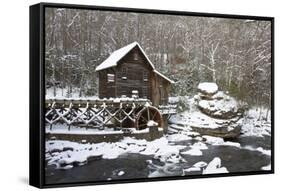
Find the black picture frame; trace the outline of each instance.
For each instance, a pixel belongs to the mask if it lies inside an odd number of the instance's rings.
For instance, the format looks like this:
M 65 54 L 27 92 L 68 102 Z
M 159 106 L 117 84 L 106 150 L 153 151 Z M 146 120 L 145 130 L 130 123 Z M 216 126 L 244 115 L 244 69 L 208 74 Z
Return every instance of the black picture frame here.
M 62 4 L 46 3 L 40 3 L 31 6 L 29 11 L 30 15 L 30 80 L 30 94 L 29 98 L 30 110 L 29 149 L 29 175 L 30 185 L 40 188 L 47 188 L 73 186 L 97 185 L 102 184 L 130 183 L 137 182 L 163 181 L 183 179 L 206 178 L 216 177 L 239 176 L 249 175 L 268 174 L 274 173 L 275 164 L 274 159 L 274 17 L 266 17 L 242 15 L 216 14 L 212 13 L 201 13 L 163 10 L 143 9 L 113 7 L 109 7 L 86 5 Z M 221 18 L 260 20 L 271 22 L 271 98 L 271 170 L 265 171 L 235 172 L 231 172 L 227 174 L 192 175 L 186 176 L 163 177 L 122 180 L 87 182 L 66 183 L 47 185 L 44 180 L 45 172 L 45 160 L 44 156 L 45 144 L 45 116 L 44 106 L 45 104 L 45 74 L 44 64 L 45 50 L 45 8 L 58 8 L 79 9 L 96 10 L 111 11 L 128 12 L 141 13 L 162 14 L 188 16 L 212 17 Z

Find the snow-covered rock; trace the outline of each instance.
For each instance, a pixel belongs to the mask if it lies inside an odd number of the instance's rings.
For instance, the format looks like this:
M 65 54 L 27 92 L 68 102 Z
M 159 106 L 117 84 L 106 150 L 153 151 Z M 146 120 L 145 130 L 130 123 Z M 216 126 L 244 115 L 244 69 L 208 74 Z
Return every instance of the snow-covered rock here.
M 123 171 L 119 171 L 117 175 L 120 176 L 124 175 L 126 173 Z
M 266 171 L 271 170 L 271 164 L 269 164 L 269 165 L 261 167 L 261 171 L 262 170 Z
M 177 125 L 190 128 L 194 131 L 199 133 L 202 135 L 207 135 L 220 137 L 225 138 L 234 138 L 240 135 L 240 132 L 243 121 L 243 110 L 240 103 L 233 98 L 226 94 L 222 91 L 218 91 L 218 87 L 215 83 L 206 82 L 198 84 L 199 93 L 192 98 L 185 98 L 185 102 L 189 109 L 177 115 L 170 118 L 169 122 Z M 171 131 L 175 127 L 171 125 Z
M 205 83 L 200 83 L 198 86 L 198 90 L 199 90 L 198 94 L 194 96 L 195 101 L 196 99 L 196 104 L 198 108 L 201 112 L 214 118 L 225 119 L 230 119 L 237 116 L 241 116 L 243 112 L 242 108 L 235 99 L 226 94 L 222 91 L 218 91 L 218 87 L 215 83 L 203 82 Z
M 202 171 L 204 167 L 206 167 L 208 164 L 207 163 L 203 161 L 200 161 L 196 163 L 192 166 L 186 169 L 183 169 L 183 173 L 188 175 L 190 172 Z
M 207 166 L 203 171 L 203 174 L 213 174 L 228 173 L 228 171 L 225 167 L 221 167 L 221 159 L 217 157 L 215 157 Z
M 216 93 L 217 93 L 218 89 L 218 87 L 216 83 L 208 82 L 203 82 L 204 83 L 200 83 L 198 86 L 198 88 L 199 92 L 200 92 L 204 94 L 208 94 L 212 95 Z
M 114 159 L 119 157 L 121 155 L 128 153 L 135 153 L 143 155 L 150 155 L 154 156 L 154 158 L 166 163 L 177 163 L 185 160 L 180 156 L 180 151 L 186 148 L 186 146 L 178 145 L 170 145 L 166 137 L 159 138 L 153 141 L 141 140 L 134 139 L 134 138 L 127 137 L 119 142 L 110 143 L 106 142 L 96 143 L 86 143 L 84 144 L 75 142 L 54 140 L 46 142 L 46 158 L 48 161 L 48 165 L 54 165 L 59 168 L 67 169 L 71 167 L 66 165 L 73 165 L 73 163 L 77 163 L 79 165 L 83 165 L 87 163 L 87 161 L 93 158 Z
M 211 116 L 211 117 L 223 119 L 230 119 L 237 116 L 239 111 L 240 111 L 239 108 L 238 103 L 235 99 L 230 97 L 226 98 L 226 96 L 224 96 L 219 99 L 199 100 L 197 105 L 200 110 L 204 113 Z
M 228 141 L 224 141 L 222 138 L 218 137 L 207 136 L 205 135 L 206 136 L 202 136 L 206 143 L 211 145 L 220 146 L 231 146 L 240 148 L 241 147 L 240 143 Z

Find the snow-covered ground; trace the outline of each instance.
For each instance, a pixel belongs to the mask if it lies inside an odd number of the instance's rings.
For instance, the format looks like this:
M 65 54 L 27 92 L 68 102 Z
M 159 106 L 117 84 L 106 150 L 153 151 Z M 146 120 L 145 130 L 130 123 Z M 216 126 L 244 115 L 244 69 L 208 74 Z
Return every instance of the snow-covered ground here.
M 46 125 L 46 128 L 45 133 L 62 134 L 90 134 L 94 135 L 107 134 L 120 134 L 124 133 L 120 130 L 116 130 L 112 128 L 104 127 L 103 129 L 93 128 L 78 127 L 72 126 L 69 128 L 67 124 L 63 123 L 64 124 L 56 124 L 52 125 L 52 128 L 50 128 L 50 125 Z
M 70 127 L 66 124 L 65 123 L 61 124 L 58 123 L 51 126 L 53 127 L 51 129 L 50 125 L 46 125 L 45 132 L 45 133 L 56 134 L 66 134 L 85 135 L 103 135 L 112 134 L 110 135 L 117 134 L 123 134 L 123 131 L 118 128 L 119 130 L 112 128 L 108 127 L 98 128 L 89 128 L 72 126 L 69 128 Z M 136 130 L 135 128 L 129 128 L 125 129 L 128 130 L 133 134 L 148 133 L 149 131 L 149 129 L 148 128 L 140 130 Z M 161 131 L 164 129 L 160 128 L 157 130 Z
M 73 99 L 77 98 L 82 99 L 96 99 L 99 97 L 97 96 L 88 96 L 82 95 L 83 97 L 80 96 L 80 94 L 79 89 L 75 88 L 74 87 L 71 94 L 68 94 L 68 92 L 67 88 L 56 88 L 56 92 L 53 87 L 51 88 L 46 88 L 46 94 L 45 98 L 48 99 Z M 55 97 L 54 95 L 54 90 L 56 93 Z
M 270 110 L 263 108 L 253 108 L 248 111 L 247 111 L 245 116 L 244 118 L 244 122 L 241 130 L 242 134 L 242 136 L 260 136 L 258 137 L 267 136 L 271 136 L 271 118 L 270 114 L 271 114 Z

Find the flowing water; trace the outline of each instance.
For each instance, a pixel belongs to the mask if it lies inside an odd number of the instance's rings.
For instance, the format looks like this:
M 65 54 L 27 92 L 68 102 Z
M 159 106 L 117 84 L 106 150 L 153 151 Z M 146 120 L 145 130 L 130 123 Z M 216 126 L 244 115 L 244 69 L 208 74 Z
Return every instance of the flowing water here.
M 184 174 L 182 170 L 190 167 L 197 162 L 202 161 L 209 163 L 215 157 L 219 157 L 222 162 L 222 166 L 226 167 L 229 172 L 239 172 L 260 171 L 262 167 L 271 164 L 271 156 L 263 154 L 264 153 L 248 148 L 256 148 L 261 147 L 267 150 L 271 149 L 271 137 L 241 137 L 236 140 L 232 140 L 241 144 L 241 148 L 230 146 L 216 146 L 208 145 L 208 150 L 202 150 L 203 154 L 202 156 L 198 156 L 182 155 L 186 162 L 167 164 L 161 162 L 151 156 L 136 154 L 130 154 L 122 155 L 115 159 L 95 159 L 88 161 L 87 165 L 79 166 L 75 166 L 74 168 L 66 170 L 59 170 L 52 166 L 46 166 L 45 174 L 46 176 L 46 184 L 69 183 L 103 181 L 117 179 L 127 179 L 146 178 L 153 172 L 157 171 L 157 176 L 180 176 L 184 175 L 186 176 L 194 174 L 202 174 L 201 170 Z M 184 142 L 176 144 L 185 144 Z

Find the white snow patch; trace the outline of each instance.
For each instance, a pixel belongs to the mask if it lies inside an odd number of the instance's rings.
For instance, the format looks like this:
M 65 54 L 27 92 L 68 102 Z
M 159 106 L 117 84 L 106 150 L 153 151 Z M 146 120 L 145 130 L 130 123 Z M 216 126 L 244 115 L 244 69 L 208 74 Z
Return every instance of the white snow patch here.
M 178 103 L 179 101 L 179 97 L 170 97 L 169 96 L 168 101 L 170 104 Z
M 124 175 L 126 173 L 123 171 L 119 171 L 117 175 L 120 176 Z
M 271 164 L 269 164 L 269 165 L 261 167 L 261 170 L 265 170 L 266 171 L 271 170 Z
M 181 154 L 185 155 L 200 156 L 202 155 L 202 151 L 197 148 L 193 148 L 187 151 L 181 152 Z
M 225 142 L 221 145 L 227 146 L 231 146 L 240 148 L 241 146 L 241 144 L 236 142 L 227 141 Z
M 98 99 L 98 97 L 97 95 L 91 96 L 87 96 L 82 94 L 82 98 L 80 95 L 80 90 L 77 88 L 73 88 L 71 93 L 70 94 L 67 88 L 62 88 L 58 87 L 54 88 L 55 87 L 49 87 L 51 88 L 46 88 L 46 92 L 45 99 L 82 99 L 93 100 Z M 55 91 L 55 95 L 54 97 L 54 93 Z
M 201 168 L 197 167 L 191 167 L 187 169 L 182 170 L 185 172 L 190 172 L 201 171 Z
M 219 146 L 217 145 L 232 146 L 240 148 L 241 147 L 240 143 L 228 141 L 225 142 L 223 139 L 224 138 L 210 136 L 204 135 L 205 136 L 201 136 L 205 139 L 205 142 L 209 144 Z
M 242 125 L 241 132 L 244 134 L 241 136 L 256 136 L 260 137 L 267 136 L 271 136 L 271 117 L 270 115 L 271 111 L 265 108 L 255 108 L 255 107 L 247 111 L 247 112 L 244 120 Z
M 181 133 L 175 133 L 177 134 L 167 135 L 167 137 L 168 141 L 173 142 L 177 142 L 190 140 L 193 139 L 189 136 Z
M 53 124 L 51 129 L 49 125 L 46 125 L 46 133 L 61 134 L 91 134 L 95 135 L 112 134 L 122 134 L 124 133 L 120 130 L 116 130 L 112 128 L 104 127 L 103 131 L 97 128 L 92 128 L 78 127 L 72 126 L 69 131 L 69 129 L 68 125 L 64 123 L 65 124 Z
M 201 142 L 197 142 L 195 143 L 190 147 L 195 148 L 202 150 L 206 150 L 209 148 L 206 146 L 207 145 Z
M 149 120 L 147 123 L 148 128 L 149 127 L 158 126 L 158 123 L 152 120 Z
M 205 150 L 209 148 L 206 146 L 207 145 L 201 142 L 197 142 L 190 146 L 191 148 L 191 149 L 187 151 L 181 152 L 181 154 L 185 155 L 200 156 L 203 154 L 201 150 Z
M 265 155 L 271 156 L 271 150 L 267 150 L 262 148 L 262 147 L 255 148 L 251 146 L 246 146 L 242 148 L 252 151 L 256 151 L 260 152 Z
M 261 147 L 258 147 L 256 150 L 264 154 L 265 155 L 271 156 L 271 150 L 266 150 Z

